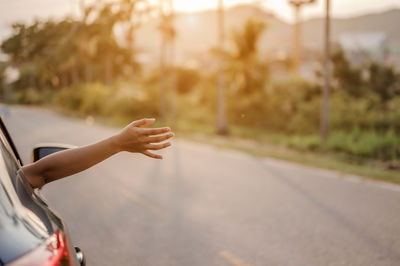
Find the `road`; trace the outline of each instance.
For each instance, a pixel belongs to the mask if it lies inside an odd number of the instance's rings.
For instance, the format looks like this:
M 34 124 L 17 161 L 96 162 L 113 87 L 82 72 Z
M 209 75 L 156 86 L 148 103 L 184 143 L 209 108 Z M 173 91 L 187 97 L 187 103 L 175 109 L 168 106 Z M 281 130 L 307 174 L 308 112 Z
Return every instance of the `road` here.
M 371 181 L 364 181 L 359 178 L 266 158 L 260 158 L 242 153 L 184 141 L 178 138 L 164 154 L 165 159 L 161 161 L 148 158 L 138 154 L 121 153 L 82 173 L 47 185 L 43 189 L 43 193 L 50 204 L 67 222 L 72 239 L 85 251 L 89 265 L 169 265 L 186 266 L 301 265 L 307 266 L 344 265 L 400 265 L 400 187 Z M 115 133 L 116 129 L 92 125 L 80 120 L 63 117 L 45 109 L 21 107 L 12 107 L 10 116 L 5 119 L 24 161 L 28 163 L 32 145 L 41 142 L 58 142 L 79 145 L 93 142 Z

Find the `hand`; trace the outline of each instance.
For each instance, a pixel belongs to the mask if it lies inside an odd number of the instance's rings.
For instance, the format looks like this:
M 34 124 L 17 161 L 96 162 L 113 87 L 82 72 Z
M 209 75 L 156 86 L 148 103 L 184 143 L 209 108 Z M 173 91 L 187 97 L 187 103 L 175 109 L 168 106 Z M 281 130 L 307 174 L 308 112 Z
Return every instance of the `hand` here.
M 153 150 L 159 150 L 171 146 L 171 142 L 159 143 L 174 136 L 169 127 L 157 128 L 141 128 L 141 127 L 153 124 L 156 120 L 152 118 L 148 119 L 145 118 L 140 120 L 134 121 L 113 137 L 114 143 L 119 151 L 138 152 L 150 157 L 158 159 L 162 159 L 162 156 L 151 152 Z

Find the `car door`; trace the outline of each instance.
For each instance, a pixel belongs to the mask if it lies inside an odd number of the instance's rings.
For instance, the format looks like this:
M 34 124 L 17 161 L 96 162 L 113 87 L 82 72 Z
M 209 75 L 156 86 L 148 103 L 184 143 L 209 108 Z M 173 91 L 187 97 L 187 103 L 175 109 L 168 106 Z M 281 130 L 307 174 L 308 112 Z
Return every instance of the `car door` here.
M 13 215 L 3 215 L 0 219 L 0 239 L 1 237 L 0 248 L 4 253 L 0 253 L 0 265 L 5 264 L 5 260 L 12 258 L 6 254 L 20 255 L 41 242 L 60 232 L 67 235 L 65 226 L 62 220 L 51 210 L 48 207 L 44 200 L 38 196 L 38 190 L 34 190 L 22 176 L 17 173 L 22 166 L 22 162 L 9 134 L 3 122 L 0 117 L 0 181 L 2 197 L 2 202 L 0 206 L 7 210 L 6 214 L 10 213 L 10 208 L 6 209 L 7 206 L 12 206 L 12 211 Z M 66 239 L 67 250 L 69 250 L 69 260 L 71 265 L 78 265 L 76 257 L 75 251 L 69 241 L 69 236 Z M 11 220 L 15 220 L 16 227 L 3 227 L 2 223 L 11 225 L 14 223 L 4 223 L 8 220 L 4 217 L 11 217 Z M 11 231 L 15 233 L 11 235 L 6 233 Z M 14 252 L 8 252 L 14 247 Z M 22 245 L 18 245 L 18 239 Z M 23 243 L 28 243 L 24 247 Z

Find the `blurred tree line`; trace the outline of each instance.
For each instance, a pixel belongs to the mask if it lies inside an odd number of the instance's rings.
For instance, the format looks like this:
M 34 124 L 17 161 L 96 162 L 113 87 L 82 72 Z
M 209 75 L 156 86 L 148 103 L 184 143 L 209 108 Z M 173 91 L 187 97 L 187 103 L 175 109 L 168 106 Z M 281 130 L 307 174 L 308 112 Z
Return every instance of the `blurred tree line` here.
M 100 82 L 111 86 L 113 78 L 132 75 L 138 65 L 134 59 L 135 52 L 132 48 L 133 37 L 132 32 L 138 25 L 132 22 L 132 16 L 140 16 L 140 12 L 135 10 L 142 1 L 138 0 L 134 1 L 123 0 L 116 2 L 99 2 L 83 9 L 83 18 L 79 20 L 67 18 L 60 21 L 35 21 L 31 26 L 19 23 L 12 25 L 13 33 L 11 37 L 3 41 L 1 45 L 1 51 L 9 56 L 9 63 L 20 70 L 20 76 L 13 86 L 14 90 L 23 90 L 27 88 L 34 88 L 38 90 L 50 88 L 55 90 L 78 84 L 82 82 Z M 130 28 L 127 32 L 125 45 L 117 43 L 114 31 L 117 24 L 121 25 L 128 24 Z
M 258 53 L 257 43 L 263 31 L 267 30 L 267 25 L 253 17 L 240 28 L 230 34 L 231 48 L 224 51 L 214 51 L 210 54 L 223 53 L 225 60 L 225 74 L 227 89 L 227 112 L 229 125 L 234 128 L 247 128 L 246 132 L 278 133 L 284 136 L 287 145 L 300 149 L 337 151 L 356 156 L 386 160 L 400 159 L 400 76 L 393 66 L 367 60 L 361 65 L 353 66 L 339 46 L 332 54 L 332 73 L 333 79 L 330 109 L 331 117 L 330 126 L 332 132 L 326 143 L 322 144 L 318 138 L 321 104 L 321 75 L 316 71 L 317 80 L 309 81 L 296 78 L 291 75 L 284 79 L 274 79 L 273 63 L 261 59 Z M 160 68 L 147 71 L 135 60 L 134 31 L 140 24 L 140 16 L 151 11 L 140 6 L 146 1 L 119 0 L 111 2 L 99 2 L 84 9 L 84 17 L 79 20 L 67 18 L 60 21 L 37 21 L 30 25 L 20 24 L 13 25 L 13 35 L 1 43 L 1 50 L 10 57 L 6 64 L 0 65 L 0 71 L 4 72 L 8 65 L 20 70 L 19 78 L 10 85 L 15 101 L 22 103 L 50 103 L 82 115 L 96 115 L 129 120 L 141 116 L 160 116 L 160 97 L 164 92 L 169 103 L 173 96 L 168 85 L 160 91 Z M 174 75 L 173 84 L 177 93 L 178 120 L 200 130 L 202 125 L 213 125 L 216 119 L 216 69 L 193 69 L 180 66 L 168 66 L 161 71 Z M 117 41 L 115 30 L 117 26 L 125 27 L 125 41 Z M 2 93 L 7 88 L 2 80 Z

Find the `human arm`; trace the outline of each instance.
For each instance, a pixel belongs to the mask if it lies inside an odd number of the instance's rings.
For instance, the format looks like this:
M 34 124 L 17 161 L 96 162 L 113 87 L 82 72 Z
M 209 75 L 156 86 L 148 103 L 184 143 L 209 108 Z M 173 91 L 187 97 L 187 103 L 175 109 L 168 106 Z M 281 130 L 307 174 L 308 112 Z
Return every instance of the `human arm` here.
M 131 123 L 118 133 L 110 137 L 93 144 L 66 150 L 55 153 L 45 157 L 36 162 L 25 166 L 21 169 L 23 174 L 33 188 L 41 187 L 45 184 L 50 182 L 85 170 L 117 153 L 124 151 L 141 153 L 147 156 L 158 159 L 162 159 L 162 156 L 151 152 L 154 150 L 159 150 L 171 146 L 170 142 L 160 143 L 174 136 L 169 127 L 159 128 L 141 128 L 144 126 L 154 123 L 155 119 L 142 119 Z

